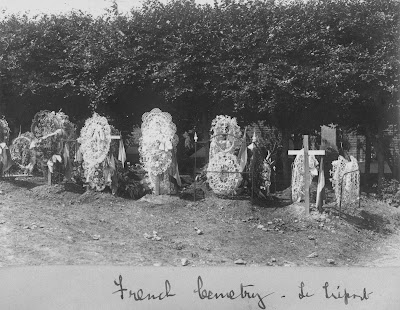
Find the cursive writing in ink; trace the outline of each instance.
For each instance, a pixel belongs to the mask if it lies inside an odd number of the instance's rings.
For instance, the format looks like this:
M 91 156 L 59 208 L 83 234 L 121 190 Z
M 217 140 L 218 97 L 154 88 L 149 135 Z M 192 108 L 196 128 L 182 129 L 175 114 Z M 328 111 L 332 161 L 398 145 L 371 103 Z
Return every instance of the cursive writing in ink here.
M 299 299 L 302 299 L 306 297 L 310 297 L 314 295 L 314 294 L 309 295 L 309 293 L 308 292 L 304 293 L 304 286 L 305 286 L 304 282 L 301 282 L 300 286 L 299 289 L 300 287 Z
M 262 296 L 258 293 L 254 293 L 248 292 L 245 288 L 251 287 L 255 286 L 251 284 L 247 285 L 240 284 L 240 292 L 235 292 L 234 290 L 230 290 L 225 293 L 215 293 L 210 290 L 204 289 L 203 288 L 204 283 L 201 277 L 202 276 L 198 276 L 197 283 L 197 289 L 193 292 L 198 294 L 198 295 L 201 300 L 208 299 L 208 300 L 222 298 L 227 298 L 233 300 L 239 298 L 243 298 L 241 299 L 247 298 L 251 299 L 256 298 L 258 299 L 258 306 L 262 309 L 266 309 L 266 306 L 264 302 L 264 298 L 274 293 L 273 292 L 266 295 Z
M 162 300 L 168 297 L 172 297 L 176 295 L 171 293 L 171 286 L 170 282 L 167 280 L 165 282 L 165 291 L 162 292 L 157 295 L 158 294 L 147 293 L 146 295 L 143 290 L 144 289 L 140 289 L 136 291 L 129 290 L 129 292 L 127 294 L 128 299 L 133 297 L 135 301 L 152 300 Z M 119 278 L 119 282 L 115 281 L 114 282 L 115 285 L 120 287 L 120 289 L 112 293 L 114 294 L 120 292 L 121 294 L 121 299 L 125 298 L 124 297 L 124 292 L 128 291 L 128 289 L 122 287 L 122 277 L 120 274 Z
M 369 296 L 374 292 L 370 292 L 368 293 L 366 292 L 366 288 L 363 289 L 363 291 L 362 295 L 353 294 L 349 294 L 345 288 L 342 296 L 340 292 L 335 293 L 337 294 L 331 293 L 330 295 L 328 291 L 329 283 L 327 282 L 324 283 L 326 284 L 322 287 L 325 291 L 325 296 L 328 300 L 330 298 L 339 299 L 343 298 L 346 305 L 348 304 L 348 300 L 351 298 L 355 299 L 358 298 L 362 301 L 364 300 L 368 300 Z M 339 286 L 336 288 L 338 289 L 341 287 Z
M 114 292 L 113 291 L 113 295 L 115 293 L 121 292 L 121 296 L 120 296 L 122 300 L 124 298 L 123 294 L 125 293 L 123 292 L 128 290 L 126 288 L 125 290 L 122 286 L 122 277 L 123 276 L 119 275 L 119 282 L 118 282 L 114 280 L 114 283 L 115 285 L 120 287 L 120 289 Z

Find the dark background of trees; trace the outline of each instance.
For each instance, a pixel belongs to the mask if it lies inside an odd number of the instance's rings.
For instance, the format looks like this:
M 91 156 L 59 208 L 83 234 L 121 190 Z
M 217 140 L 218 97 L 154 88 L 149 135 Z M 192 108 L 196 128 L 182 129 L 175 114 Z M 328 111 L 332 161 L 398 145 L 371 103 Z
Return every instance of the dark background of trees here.
M 63 15 L 48 15 L 29 18 L 23 15 L 11 15 L 0 22 L 0 113 L 6 116 L 15 137 L 21 125 L 23 132 L 28 130 L 34 114 L 41 109 L 62 110 L 80 127 L 94 110 L 109 117 L 111 123 L 124 132 L 129 132 L 134 124 L 140 124 L 142 114 L 155 106 L 171 113 L 180 133 L 195 128 L 205 140 L 208 136 L 210 121 L 218 114 L 228 114 L 237 117 L 242 125 L 261 119 L 278 128 L 283 138 L 282 147 L 284 179 L 289 183 L 290 167 L 286 156 L 290 135 L 312 133 L 324 124 L 335 123 L 346 129 L 353 129 L 366 136 L 368 142 L 374 146 L 379 165 L 379 177 L 383 178 L 383 164 L 385 157 L 384 131 L 389 125 L 399 123 L 399 18 L 400 6 L 397 0 L 358 0 L 294 1 L 288 4 L 277 4 L 272 1 L 240 1 L 226 0 L 222 4 L 198 5 L 189 0 L 170 1 L 166 4 L 150 0 L 139 10 L 132 10 L 130 15 L 119 14 L 116 4 L 102 16 L 94 18 L 89 13 L 73 12 Z

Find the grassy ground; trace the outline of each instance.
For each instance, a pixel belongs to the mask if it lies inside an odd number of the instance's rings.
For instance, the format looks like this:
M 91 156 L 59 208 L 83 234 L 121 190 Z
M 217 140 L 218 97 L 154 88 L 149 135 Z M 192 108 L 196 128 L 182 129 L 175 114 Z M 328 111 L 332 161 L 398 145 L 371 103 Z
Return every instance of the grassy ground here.
M 101 264 L 151 266 L 182 266 L 182 259 L 186 259 L 189 266 L 228 266 L 240 262 L 252 266 L 365 266 L 384 255 L 379 247 L 397 233 L 396 229 L 400 221 L 400 210 L 362 194 L 360 209 L 357 205 L 345 206 L 343 220 L 339 219 L 334 203 L 328 203 L 322 215 L 312 210 L 310 217 L 304 217 L 304 207 L 301 203 L 291 204 L 289 199 L 290 191 L 281 192 L 268 201 L 252 203 L 248 200 L 227 200 L 209 196 L 201 201 L 183 200 L 176 196 L 146 196 L 140 200 L 131 200 L 113 196 L 107 193 L 83 192 L 82 188 L 72 184 L 46 185 L 41 178 L 0 179 L 0 266 L 71 264 Z M 200 229 L 203 234 L 198 234 L 195 228 Z

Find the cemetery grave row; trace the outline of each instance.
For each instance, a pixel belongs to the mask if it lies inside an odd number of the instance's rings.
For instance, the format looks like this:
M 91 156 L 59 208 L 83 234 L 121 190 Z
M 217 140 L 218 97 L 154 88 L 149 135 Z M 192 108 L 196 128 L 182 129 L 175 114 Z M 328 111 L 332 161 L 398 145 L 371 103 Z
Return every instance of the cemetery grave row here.
M 0 170 L 1 176 L 15 166 L 26 175 L 31 173 L 35 165 L 40 167 L 49 184 L 59 181 L 71 181 L 73 174 L 79 174 L 88 190 L 101 191 L 108 187 L 116 195 L 120 175 L 126 166 L 126 158 L 125 147 L 120 132 L 108 123 L 106 118 L 95 113 L 86 121 L 78 137 L 76 127 L 63 112 L 40 111 L 34 116 L 30 132 L 21 133 L 9 144 L 10 130 L 4 117 L 0 119 Z M 209 162 L 204 170 L 207 185 L 214 193 L 222 195 L 236 195 L 241 187 L 251 187 L 251 198 L 255 190 L 264 193 L 263 197 L 270 195 L 271 173 L 274 168 L 270 151 L 266 157 L 262 156 L 257 145 L 257 138 L 254 131 L 250 144 L 247 143 L 246 128 L 243 133 L 235 118 L 224 115 L 219 115 L 211 122 L 210 141 L 199 141 L 195 131 L 193 137 L 196 154 L 197 144 L 209 144 Z M 145 172 L 141 182 L 147 185 L 151 192 L 157 195 L 171 193 L 171 178 L 178 187 L 182 186 L 177 159 L 177 147 L 179 139 L 176 133 L 177 129 L 170 114 L 156 108 L 143 114 L 139 138 L 139 150 L 141 167 Z M 317 206 L 322 208 L 325 180 L 323 166 L 323 158 L 327 144 L 323 138 L 320 150 L 309 150 L 308 136 L 304 136 L 303 147 L 300 151 L 289 150 L 288 155 L 296 155 L 292 168 L 291 197 L 293 202 L 305 201 L 307 215 L 309 211 L 309 188 L 312 178 L 318 175 Z M 331 180 L 338 206 L 359 201 L 360 175 L 357 160 L 351 155 L 348 160 L 341 155 L 332 163 Z M 196 193 L 196 161 L 195 163 L 194 193 Z M 256 168 L 258 172 L 259 183 L 254 181 Z M 321 156 L 320 164 L 315 156 Z

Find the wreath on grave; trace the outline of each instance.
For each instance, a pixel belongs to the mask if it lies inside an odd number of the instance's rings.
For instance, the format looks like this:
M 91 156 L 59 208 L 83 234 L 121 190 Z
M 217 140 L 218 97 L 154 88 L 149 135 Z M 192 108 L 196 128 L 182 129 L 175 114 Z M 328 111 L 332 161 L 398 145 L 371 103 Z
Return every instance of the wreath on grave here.
M 293 164 L 292 181 L 292 201 L 296 201 L 302 197 L 305 193 L 304 184 L 304 150 L 302 149 L 298 155 L 297 155 Z M 310 184 L 314 176 L 318 175 L 317 166 L 318 168 L 318 162 L 314 155 L 309 155 L 309 160 L 310 180 Z
M 207 180 L 210 187 L 215 193 L 220 194 L 228 195 L 234 193 L 238 185 L 241 182 L 242 178 L 240 171 L 240 166 L 236 156 L 232 154 L 228 153 L 221 152 L 217 153 L 210 159 L 207 170 Z
M 231 118 L 230 116 L 222 115 L 217 115 L 211 123 L 211 127 L 210 131 L 211 135 L 210 152 L 210 157 L 219 152 L 232 153 L 240 147 L 241 141 L 241 134 L 240 127 L 238 126 L 236 118 Z
M 108 153 L 106 155 L 105 159 L 100 163 L 93 165 L 85 161 L 84 161 L 82 165 L 84 172 L 84 177 L 86 178 L 86 182 L 89 184 L 90 188 L 94 189 L 97 191 L 103 191 L 107 186 L 111 187 L 112 183 L 112 177 L 117 170 L 117 161 L 114 159 L 118 158 L 119 144 L 118 140 L 111 140 Z M 117 135 L 118 131 L 111 125 L 110 126 L 111 134 Z
M 142 124 L 141 129 L 142 135 L 140 138 L 139 151 L 142 164 L 149 176 L 150 185 L 153 189 L 155 186 L 155 177 L 165 173 L 171 165 L 172 161 L 172 151 L 177 144 L 179 139 L 176 134 L 176 127 L 172 120 L 171 114 L 164 112 L 157 108 L 156 108 L 148 112 L 144 113 L 142 117 Z
M 342 195 L 342 200 L 346 203 L 351 203 L 355 201 L 359 198 L 359 194 L 360 178 L 359 168 L 357 160 L 352 156 L 350 156 L 350 161 L 346 160 L 343 156 L 339 155 L 338 159 L 332 162 L 332 170 L 330 171 L 332 187 L 334 188 L 336 201 L 339 206 Z
M 79 136 L 78 141 L 80 144 L 80 151 L 82 154 L 83 160 L 88 168 L 99 164 L 103 162 L 109 152 L 111 140 L 111 128 L 106 118 L 94 113 L 93 116 L 85 121 L 85 125 L 81 130 L 80 138 Z

